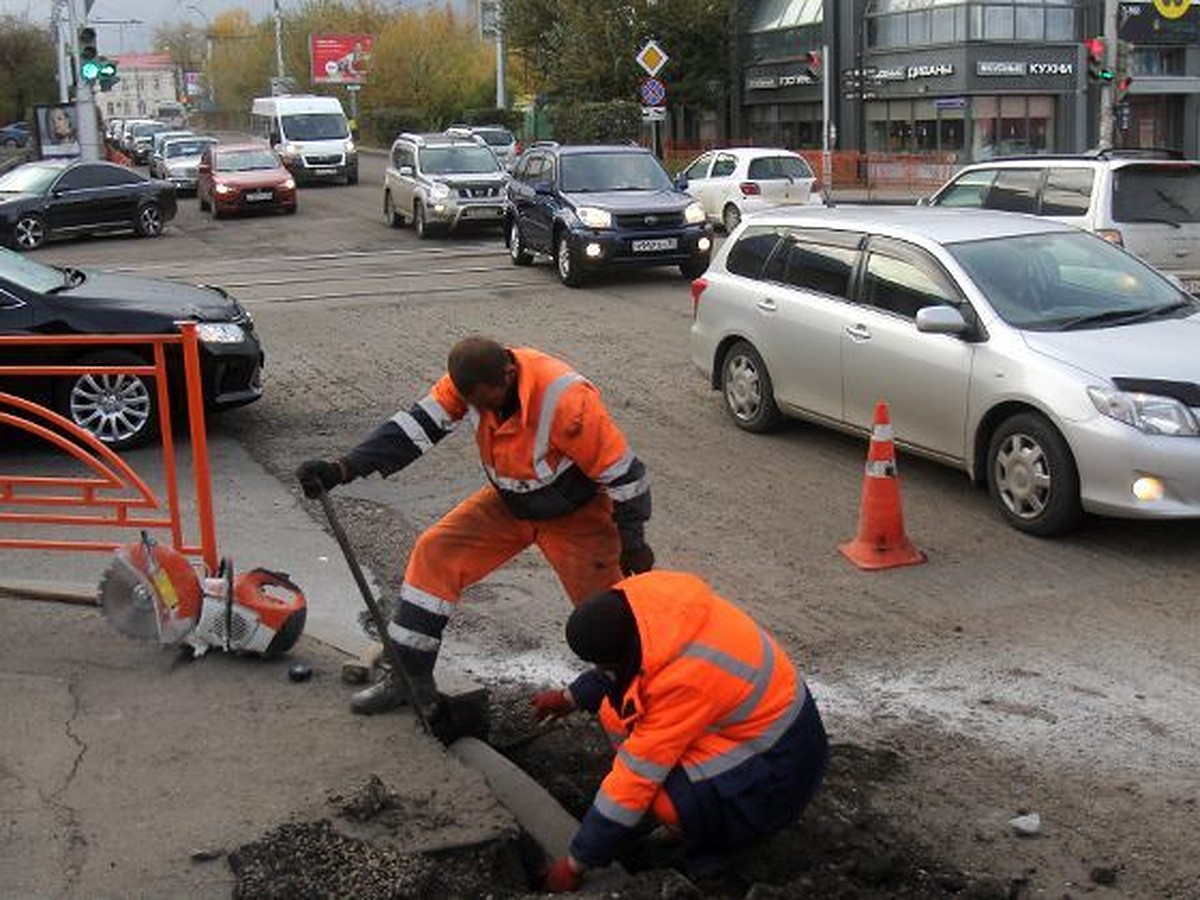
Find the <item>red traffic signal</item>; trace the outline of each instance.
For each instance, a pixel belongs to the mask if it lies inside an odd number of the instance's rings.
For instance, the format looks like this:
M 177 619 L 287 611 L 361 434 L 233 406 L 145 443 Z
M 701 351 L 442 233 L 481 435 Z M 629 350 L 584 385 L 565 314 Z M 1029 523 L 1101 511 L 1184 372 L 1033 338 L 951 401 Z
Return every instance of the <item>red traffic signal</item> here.
M 804 66 L 804 71 L 811 80 L 818 81 L 821 79 L 822 71 L 822 58 L 820 53 L 816 51 L 810 51 L 805 55 Z
M 1104 39 L 1099 37 L 1095 37 L 1085 41 L 1085 46 L 1088 52 L 1089 60 L 1103 64 L 1106 46 Z

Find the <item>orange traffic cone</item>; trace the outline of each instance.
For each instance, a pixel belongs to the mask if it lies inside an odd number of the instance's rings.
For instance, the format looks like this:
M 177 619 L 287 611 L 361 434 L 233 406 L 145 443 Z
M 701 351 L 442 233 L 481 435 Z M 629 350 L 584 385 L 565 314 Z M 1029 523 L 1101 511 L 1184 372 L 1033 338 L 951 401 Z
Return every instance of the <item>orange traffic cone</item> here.
M 857 566 L 864 569 L 881 569 L 923 563 L 926 556 L 912 545 L 905 534 L 889 412 L 885 402 L 879 401 L 876 406 L 873 429 L 865 472 L 858 532 L 854 540 L 839 546 L 839 550 Z

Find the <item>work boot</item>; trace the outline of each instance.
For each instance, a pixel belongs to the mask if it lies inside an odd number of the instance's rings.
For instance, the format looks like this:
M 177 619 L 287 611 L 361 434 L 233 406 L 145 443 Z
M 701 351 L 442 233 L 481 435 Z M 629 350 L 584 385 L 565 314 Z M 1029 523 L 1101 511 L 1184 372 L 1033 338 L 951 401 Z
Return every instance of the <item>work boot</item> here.
M 352 695 L 351 704 L 352 712 L 363 715 L 373 715 L 397 709 L 410 703 L 411 699 L 404 678 L 388 668 L 375 684 Z M 422 712 L 429 710 L 430 715 L 436 708 L 438 699 L 436 686 L 431 676 L 410 676 L 414 691 L 417 695 Z

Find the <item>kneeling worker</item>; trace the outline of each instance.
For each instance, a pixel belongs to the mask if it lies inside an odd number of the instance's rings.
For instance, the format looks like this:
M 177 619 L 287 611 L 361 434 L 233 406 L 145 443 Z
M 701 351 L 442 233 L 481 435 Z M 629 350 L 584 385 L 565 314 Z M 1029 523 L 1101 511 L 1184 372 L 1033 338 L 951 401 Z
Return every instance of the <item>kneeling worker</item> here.
M 724 856 L 785 828 L 800 815 L 819 786 L 828 759 L 828 741 L 816 703 L 795 668 L 777 642 L 745 612 L 716 594 L 704 581 L 687 573 L 658 570 L 627 578 L 575 608 L 566 625 L 566 637 L 574 653 L 597 667 L 581 675 L 567 689 L 540 693 L 531 700 L 539 720 L 558 718 L 578 708 L 596 713 L 618 752 L 571 844 L 569 855 L 552 864 L 543 887 L 550 892 L 577 891 L 588 868 L 608 865 L 647 813 L 682 832 L 689 869 L 697 874 L 713 870 Z

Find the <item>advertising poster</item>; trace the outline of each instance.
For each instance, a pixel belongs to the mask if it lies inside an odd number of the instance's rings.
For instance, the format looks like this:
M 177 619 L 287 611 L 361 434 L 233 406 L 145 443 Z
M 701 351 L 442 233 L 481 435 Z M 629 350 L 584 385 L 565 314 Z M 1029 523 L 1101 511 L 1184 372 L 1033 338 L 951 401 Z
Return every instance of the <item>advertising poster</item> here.
M 35 106 L 35 125 L 38 144 L 40 151 L 40 158 L 72 158 L 81 156 L 81 147 L 79 139 L 77 111 L 74 104 L 40 105 Z
M 372 50 L 373 36 L 364 34 L 340 35 L 310 35 L 312 81 L 316 84 L 337 84 L 360 85 L 365 83 Z

